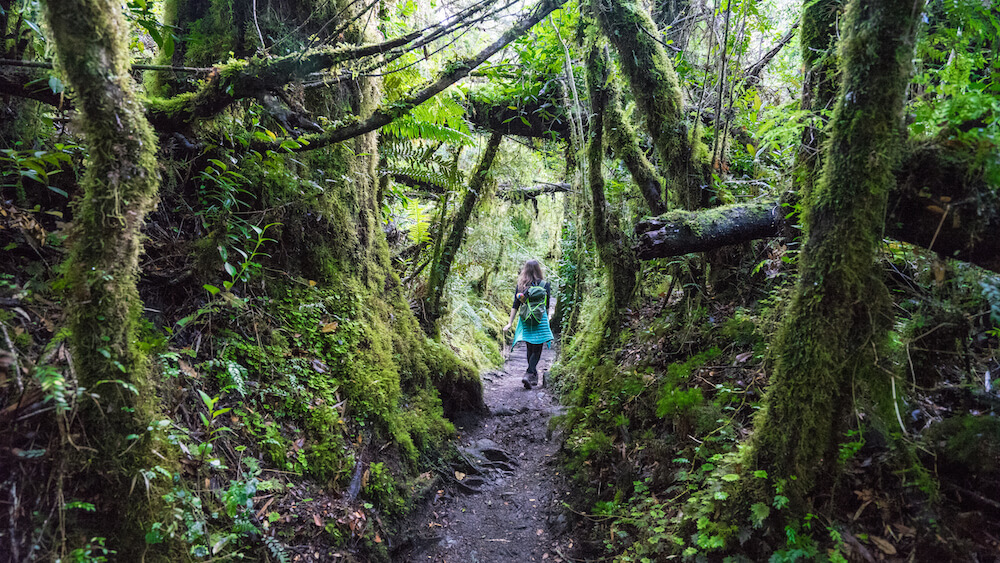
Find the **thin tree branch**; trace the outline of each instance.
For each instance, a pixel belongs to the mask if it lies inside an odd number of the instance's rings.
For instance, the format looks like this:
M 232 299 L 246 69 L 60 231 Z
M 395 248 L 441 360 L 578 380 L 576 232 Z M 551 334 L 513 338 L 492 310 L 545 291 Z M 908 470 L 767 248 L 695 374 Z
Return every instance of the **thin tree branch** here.
M 760 76 L 764 69 L 779 52 L 795 37 L 795 33 L 799 25 L 797 20 L 776 45 L 775 45 L 758 60 L 750 66 L 744 71 L 742 80 L 745 87 L 754 87 L 760 80 Z

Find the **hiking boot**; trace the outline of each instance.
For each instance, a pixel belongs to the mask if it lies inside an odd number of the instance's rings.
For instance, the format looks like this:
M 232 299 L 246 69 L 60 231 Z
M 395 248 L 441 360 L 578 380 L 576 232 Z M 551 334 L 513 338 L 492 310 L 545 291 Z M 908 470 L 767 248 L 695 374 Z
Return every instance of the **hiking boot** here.
M 533 384 L 530 380 L 535 379 L 535 375 L 530 372 L 526 371 L 522 379 L 522 383 L 527 391 L 528 390 L 532 389 Z

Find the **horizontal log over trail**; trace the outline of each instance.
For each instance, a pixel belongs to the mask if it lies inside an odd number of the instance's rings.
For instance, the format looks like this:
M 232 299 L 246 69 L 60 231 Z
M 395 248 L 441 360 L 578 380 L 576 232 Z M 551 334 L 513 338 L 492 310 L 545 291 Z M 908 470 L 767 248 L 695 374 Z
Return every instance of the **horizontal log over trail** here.
M 1000 206 L 1000 196 L 976 174 L 970 174 L 967 151 L 945 149 L 939 146 L 927 145 L 912 150 L 896 174 L 897 186 L 890 194 L 884 232 L 886 237 L 932 250 L 943 256 L 968 262 L 1000 273 Z M 705 251 L 750 240 L 782 236 L 787 211 L 781 209 L 777 198 L 753 203 L 732 205 L 692 212 L 674 211 L 640 221 L 635 228 L 638 239 L 636 251 L 639 258 L 645 260 Z
M 644 260 L 704 251 L 756 239 L 779 236 L 781 227 L 781 219 L 777 200 L 739 205 L 732 205 L 697 211 L 676 210 L 640 221 L 634 228 L 639 236 L 636 251 L 639 258 Z

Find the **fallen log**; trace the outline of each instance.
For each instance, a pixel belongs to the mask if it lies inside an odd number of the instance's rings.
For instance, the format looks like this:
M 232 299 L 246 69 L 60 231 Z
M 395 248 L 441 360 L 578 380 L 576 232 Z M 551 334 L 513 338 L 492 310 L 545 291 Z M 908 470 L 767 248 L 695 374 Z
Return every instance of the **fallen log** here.
M 730 205 L 697 211 L 677 210 L 640 221 L 635 227 L 638 238 L 636 249 L 637 256 L 643 260 L 705 251 L 754 239 L 774 237 L 780 235 L 781 221 L 777 199 L 754 203 Z
M 897 187 L 890 193 L 884 233 L 886 237 L 932 250 L 944 257 L 965 261 L 1000 273 L 1000 198 L 979 173 L 970 172 L 968 151 L 931 145 L 913 148 L 896 174 Z M 752 203 L 732 205 L 697 211 L 674 211 L 640 221 L 635 227 L 638 240 L 635 247 L 638 257 L 643 260 L 700 252 L 755 239 L 777 237 L 783 234 L 787 211 L 781 209 L 776 198 Z

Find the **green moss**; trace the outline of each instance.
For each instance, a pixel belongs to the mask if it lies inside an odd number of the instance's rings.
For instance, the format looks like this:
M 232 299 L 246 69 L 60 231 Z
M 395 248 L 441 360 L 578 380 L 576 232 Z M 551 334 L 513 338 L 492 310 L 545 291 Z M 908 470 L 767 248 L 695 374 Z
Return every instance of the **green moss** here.
M 46 17 L 60 67 L 67 82 L 72 87 L 88 149 L 87 171 L 82 181 L 83 195 L 73 212 L 75 225 L 70 242 L 66 280 L 70 293 L 67 306 L 74 366 L 81 386 L 99 397 L 99 401 L 82 401 L 79 420 L 88 430 L 87 454 L 70 454 L 70 471 L 87 470 L 91 481 L 78 486 L 102 491 L 99 515 L 84 533 L 107 538 L 122 558 L 138 559 L 143 542 L 141 526 L 150 520 L 151 503 L 129 502 L 135 472 L 156 464 L 150 451 L 152 438 L 144 431 L 156 412 L 158 402 L 149 382 L 149 360 L 136 346 L 142 306 L 136 289 L 143 220 L 156 202 L 159 179 L 156 160 L 156 139 L 146 120 L 129 75 L 128 28 L 120 12 L 109 5 L 82 0 L 47 4 Z M 147 437 L 130 444 L 130 434 Z
M 971 473 L 987 478 L 994 478 L 1000 471 L 1000 419 L 994 416 L 984 415 L 963 415 L 949 418 L 933 425 L 927 433 L 926 438 L 930 448 L 939 452 L 939 463 L 950 470 L 965 474 Z

